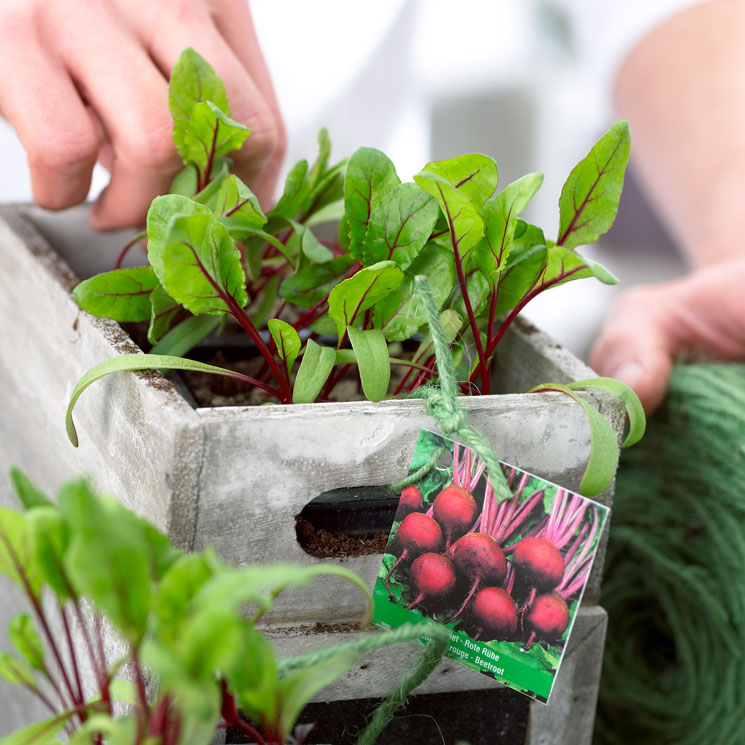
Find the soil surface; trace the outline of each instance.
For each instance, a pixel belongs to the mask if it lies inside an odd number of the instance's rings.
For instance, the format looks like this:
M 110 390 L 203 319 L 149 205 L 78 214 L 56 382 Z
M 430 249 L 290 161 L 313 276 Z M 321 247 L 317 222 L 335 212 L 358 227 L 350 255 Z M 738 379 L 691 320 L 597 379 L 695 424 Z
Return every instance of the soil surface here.
M 376 745 L 454 745 L 460 742 L 476 745 L 524 745 L 527 731 L 530 702 L 528 698 L 514 691 L 505 688 L 440 694 L 430 694 L 410 697 L 406 707 L 400 709 L 378 738 Z M 379 699 L 360 699 L 308 705 L 300 718 L 300 723 L 317 723 L 307 741 L 308 745 L 352 745 L 379 703 Z M 237 730 L 229 729 L 227 733 L 226 745 L 251 742 L 248 738 Z

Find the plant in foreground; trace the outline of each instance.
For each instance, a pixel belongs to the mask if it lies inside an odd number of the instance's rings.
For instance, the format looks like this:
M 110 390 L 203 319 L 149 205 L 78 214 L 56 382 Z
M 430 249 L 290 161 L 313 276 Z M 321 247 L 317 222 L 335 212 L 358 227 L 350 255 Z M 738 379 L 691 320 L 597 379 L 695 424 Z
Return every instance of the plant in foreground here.
M 193 50 L 186 50 L 174 68 L 169 88 L 174 140 L 185 165 L 170 194 L 154 199 L 147 218 L 148 266 L 114 270 L 82 282 L 74 292 L 81 307 L 94 315 L 149 324 L 150 355 L 125 355 L 94 367 L 75 386 L 68 412 L 68 434 L 77 443 L 71 411 L 82 390 L 105 374 L 126 369 L 199 369 L 239 379 L 257 392 L 257 402 L 302 403 L 330 400 L 342 380 L 351 378 L 370 401 L 411 393 L 438 375 L 434 349 L 421 299 L 415 291 L 415 276 L 426 275 L 453 353 L 461 392 L 489 394 L 492 363 L 498 344 L 520 311 L 541 292 L 573 280 L 592 277 L 609 284 L 617 281 L 606 269 L 578 254 L 577 247 L 596 241 L 613 224 L 631 143 L 626 122 L 615 123 L 570 174 L 559 199 L 560 222 L 557 240 L 548 240 L 541 229 L 518 217 L 543 182 L 541 173 L 526 175 L 497 192 L 498 166 L 488 155 L 472 154 L 428 164 L 409 182 L 402 183 L 389 157 L 373 148 L 359 148 L 346 163 L 329 164 L 330 144 L 325 130 L 319 134 L 320 153 L 312 165 L 303 159 L 289 171 L 282 197 L 266 214 L 246 184 L 230 172 L 229 154 L 240 147 L 250 132 L 232 119 L 224 87 L 210 66 Z M 226 321 L 245 331 L 258 356 L 251 376 L 179 357 Z M 317 224 L 338 222 L 334 240 L 323 240 L 314 233 Z M 402 370 L 394 382 L 391 366 Z
M 30 603 L 33 615 L 17 614 L 10 623 L 9 638 L 17 654 L 0 653 L 0 676 L 38 697 L 50 716 L 3 739 L 5 745 L 49 745 L 64 733 L 72 745 L 142 745 L 207 745 L 218 727 L 236 727 L 260 745 L 300 744 L 307 733 L 307 726 L 294 727 L 301 710 L 314 695 L 351 666 L 362 651 L 403 640 L 444 635 L 437 629 L 409 628 L 404 634 L 389 632 L 367 636 L 363 642 L 327 648 L 322 654 L 280 659 L 255 624 L 284 589 L 306 585 L 319 575 L 334 575 L 356 584 L 370 599 L 369 590 L 357 576 L 343 568 L 329 564 L 309 567 L 287 564 L 235 568 L 224 565 L 211 549 L 195 555 L 177 551 L 155 527 L 120 505 L 114 498 L 95 496 L 86 480 L 74 480 L 61 485 L 56 505 L 42 495 L 22 473 L 13 470 L 12 480 L 23 511 L 0 507 L 0 570 L 19 586 Z M 122 643 L 111 646 L 104 642 L 110 624 Z M 119 703 L 128 704 L 127 713 L 116 718 Z

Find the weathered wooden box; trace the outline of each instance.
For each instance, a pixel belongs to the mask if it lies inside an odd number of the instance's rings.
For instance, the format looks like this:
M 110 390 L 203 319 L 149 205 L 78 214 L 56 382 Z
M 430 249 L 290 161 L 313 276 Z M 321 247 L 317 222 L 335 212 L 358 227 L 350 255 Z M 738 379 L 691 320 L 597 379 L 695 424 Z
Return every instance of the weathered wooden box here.
M 120 374 L 106 378 L 84 393 L 75 411 L 81 446 L 73 449 L 64 434 L 64 412 L 74 382 L 92 365 L 122 353 L 140 351 L 117 324 L 81 313 L 71 295 L 77 275 L 109 268 L 124 240 L 121 235 L 95 236 L 86 230 L 84 210 L 51 216 L 33 208 L 0 209 L 0 325 L 3 349 L 0 364 L 0 464 L 5 472 L 11 463 L 29 472 L 41 488 L 52 494 L 60 482 L 76 473 L 88 473 L 99 489 L 119 495 L 123 502 L 148 518 L 185 550 L 212 546 L 226 559 L 237 564 L 278 561 L 313 562 L 296 540 L 295 517 L 316 496 L 333 488 L 391 484 L 405 474 L 420 427 L 436 428 L 417 400 L 262 407 L 194 408 L 171 381 L 157 374 Z M 502 459 L 570 488 L 577 488 L 589 450 L 589 432 L 582 409 L 563 395 L 516 395 L 541 382 L 565 382 L 592 376 L 592 371 L 537 330 L 516 329 L 503 341 L 497 373 L 499 395 L 464 400 L 472 425 L 486 435 Z M 549 706 L 533 705 L 529 743 L 589 743 L 605 625 L 604 611 L 596 607 L 601 560 L 597 562 L 566 661 Z M 308 635 L 316 624 L 346 624 L 358 619 L 364 604 L 360 593 L 337 580 L 319 581 L 310 592 L 283 595 L 267 622 L 282 653 L 323 642 L 324 634 Z M 354 670 L 326 695 L 332 699 L 382 695 L 408 663 L 400 650 L 376 655 L 375 665 L 383 672 Z M 488 688 L 493 680 L 448 661 L 421 691 Z M 372 585 L 380 562 L 380 555 L 340 559 Z M 623 408 L 607 396 L 589 396 L 621 434 L 623 426 Z M 4 602 L 0 622 L 7 621 L 13 604 Z M 10 499 L 8 485 L 1 483 L 2 502 Z

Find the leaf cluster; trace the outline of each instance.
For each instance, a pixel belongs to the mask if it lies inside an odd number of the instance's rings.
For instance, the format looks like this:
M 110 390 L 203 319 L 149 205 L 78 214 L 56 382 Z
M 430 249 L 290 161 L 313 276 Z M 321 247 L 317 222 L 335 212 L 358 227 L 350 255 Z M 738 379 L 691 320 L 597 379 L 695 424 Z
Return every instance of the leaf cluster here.
M 283 589 L 308 585 L 317 575 L 334 575 L 355 584 L 370 599 L 369 590 L 355 574 L 334 565 L 303 566 L 288 564 L 234 568 L 224 564 L 212 550 L 190 555 L 175 549 L 164 535 L 113 498 L 95 495 L 89 483 L 79 478 L 61 485 L 56 504 L 44 497 L 24 474 L 12 471 L 13 486 L 24 509 L 0 508 L 0 570 L 24 591 L 34 615 L 16 614 L 8 629 L 14 653 L 0 653 L 0 677 L 33 693 L 49 710 L 51 716 L 4 739 L 6 745 L 55 742 L 64 729 L 75 745 L 105 740 L 122 745 L 140 745 L 148 736 L 166 745 L 201 745 L 210 741 L 218 724 L 239 727 L 262 743 L 290 743 L 296 719 L 310 698 L 351 666 L 361 653 L 348 645 L 315 660 L 278 660 L 270 642 L 255 626 Z M 101 637 L 104 618 L 124 643 L 124 655 L 114 660 Z M 114 703 L 120 700 L 131 705 L 126 717 L 114 719 Z M 146 696 L 145 671 L 157 681 L 157 693 Z M 82 671 L 86 667 L 94 672 L 95 690 L 86 684 Z M 59 639 L 51 629 L 63 628 L 68 632 Z M 71 628 L 85 644 L 73 644 Z
M 498 191 L 498 165 L 487 155 L 471 154 L 426 165 L 410 182 L 402 182 L 389 158 L 377 149 L 361 147 L 345 162 L 330 164 L 330 142 L 325 129 L 319 133 L 319 154 L 312 165 L 303 159 L 289 171 L 281 198 L 265 213 L 247 184 L 230 171 L 230 156 L 251 133 L 231 118 L 225 89 L 212 69 L 194 50 L 185 51 L 174 69 L 170 85 L 170 104 L 174 122 L 174 140 L 185 165 L 170 194 L 154 199 L 147 218 L 148 266 L 114 270 L 82 282 L 74 291 L 80 306 L 91 313 L 121 321 L 146 321 L 153 355 L 182 355 L 226 320 L 245 330 L 261 361 L 249 382 L 272 401 L 302 403 L 328 399 L 341 379 L 355 376 L 364 395 L 372 401 L 414 390 L 436 375 L 436 362 L 423 308 L 415 289 L 415 276 L 426 275 L 452 346 L 462 391 L 489 393 L 491 365 L 497 345 L 515 316 L 540 292 L 572 280 L 593 277 L 609 284 L 616 280 L 607 270 L 577 253 L 576 247 L 593 242 L 613 224 L 630 145 L 627 123 L 616 123 L 573 170 L 561 192 L 559 237 L 548 241 L 542 230 L 519 217 L 544 180 L 538 172 L 523 177 Z M 339 223 L 332 236 L 323 239 L 319 225 Z M 414 338 L 415 350 L 403 359 L 401 343 Z M 403 366 L 403 374 L 392 384 L 391 366 Z M 152 359 L 152 368 L 167 369 L 167 365 Z

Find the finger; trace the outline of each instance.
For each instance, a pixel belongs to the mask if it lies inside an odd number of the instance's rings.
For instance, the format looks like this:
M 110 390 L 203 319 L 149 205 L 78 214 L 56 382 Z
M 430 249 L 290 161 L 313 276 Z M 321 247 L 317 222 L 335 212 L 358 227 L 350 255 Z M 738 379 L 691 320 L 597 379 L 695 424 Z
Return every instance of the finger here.
M 129 29 L 112 14 L 109 8 L 97 3 L 89 3 L 86 9 L 85 28 L 78 28 L 76 43 L 59 41 L 63 56 L 83 95 L 94 110 L 104 129 L 111 146 L 109 152 L 111 180 L 91 211 L 91 225 L 96 229 L 113 229 L 138 225 L 143 222 L 150 203 L 154 197 L 167 191 L 173 177 L 179 168 L 179 161 L 171 136 L 172 124 L 167 104 L 168 98 L 167 82 Z
M 664 291 L 653 288 L 636 288 L 625 293 L 614 306 L 598 339 L 591 352 L 590 365 L 601 375 L 616 378 L 627 384 L 637 393 L 644 408 L 648 413 L 654 410 L 664 397 L 674 360 L 679 348 L 679 341 L 671 325 L 670 300 Z
M 62 209 L 84 201 L 88 192 L 99 146 L 99 138 L 94 124 L 67 71 L 60 61 L 52 58 L 39 38 L 31 14 L 16 13 L 12 19 L 6 11 L 0 19 L 3 37 L 0 46 L 0 67 L 13 72 L 6 76 L 0 89 L 0 107 L 13 127 L 27 152 L 34 200 L 46 209 Z
M 143 40 L 156 63 L 168 76 L 183 49 L 191 45 L 210 63 L 225 85 L 231 109 L 231 117 L 251 128 L 251 134 L 240 151 L 231 155 L 236 173 L 252 187 L 264 204 L 270 199 L 273 187 L 272 178 L 276 180 L 277 158 L 281 159 L 283 136 L 281 121 L 255 81 L 219 32 L 207 12 L 198 4 L 182 0 L 166 0 L 158 3 L 147 26 L 138 26 L 139 33 L 143 34 Z M 153 29 L 168 27 L 168 17 L 174 13 L 173 4 L 179 5 L 179 24 L 174 27 L 171 21 L 169 34 L 153 33 Z

